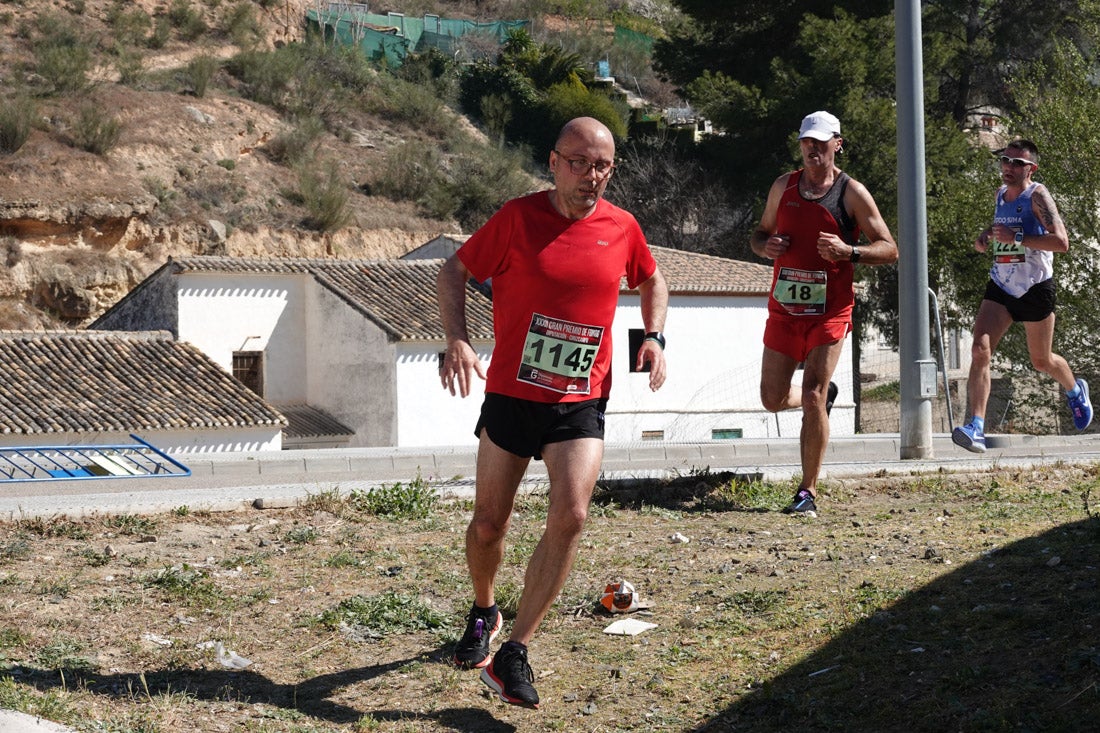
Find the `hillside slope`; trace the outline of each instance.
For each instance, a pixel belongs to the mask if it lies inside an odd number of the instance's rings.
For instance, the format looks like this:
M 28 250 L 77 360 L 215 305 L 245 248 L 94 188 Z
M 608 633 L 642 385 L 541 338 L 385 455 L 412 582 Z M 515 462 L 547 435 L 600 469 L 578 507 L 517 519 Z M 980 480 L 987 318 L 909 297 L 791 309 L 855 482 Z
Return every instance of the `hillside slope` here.
M 428 219 L 414 205 L 367 194 L 389 151 L 406 142 L 429 147 L 442 145 L 421 127 L 353 109 L 340 111 L 339 134 L 324 132 L 317 140 L 317 159 L 332 163 L 335 176 L 348 185 L 347 225 L 322 232 L 311 225 L 297 193 L 303 185 L 295 168 L 275 160 L 270 144 L 293 127 L 278 111 L 236 94 L 230 77 L 221 70 L 202 96 L 189 92 L 183 70 L 195 57 L 229 58 L 241 50 L 227 32 L 218 29 L 234 6 L 220 3 L 88 0 L 26 0 L 0 6 L 0 69 L 0 89 L 6 97 L 29 96 L 36 109 L 34 128 L 17 152 L 0 155 L 0 250 L 7 266 L 0 273 L 0 329 L 78 327 L 91 320 L 172 255 L 200 254 L 369 257 L 396 257 L 439 234 L 458 230 L 457 222 Z M 64 94 L 40 92 L 41 39 L 72 22 L 95 43 L 95 62 L 87 88 Z M 156 24 L 182 8 L 198 16 L 208 29 L 196 40 L 184 41 L 182 27 L 175 24 L 161 47 L 133 46 L 131 56 L 119 51 L 120 12 L 142 11 Z M 300 39 L 304 10 L 315 3 L 298 0 L 237 3 L 253 8 L 253 44 L 262 49 Z M 87 118 L 119 122 L 118 141 L 104 154 L 87 153 L 74 144 Z M 135 54 L 140 61 L 141 83 L 120 84 L 120 71 Z M 456 115 L 449 125 L 475 141 L 479 133 L 464 119 Z

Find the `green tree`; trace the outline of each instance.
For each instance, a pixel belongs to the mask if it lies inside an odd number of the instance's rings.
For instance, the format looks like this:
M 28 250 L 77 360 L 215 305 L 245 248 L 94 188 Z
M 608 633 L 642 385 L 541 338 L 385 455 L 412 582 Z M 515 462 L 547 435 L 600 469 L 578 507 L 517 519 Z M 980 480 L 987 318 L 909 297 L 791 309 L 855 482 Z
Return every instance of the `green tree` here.
M 542 102 L 544 124 L 543 143 L 544 152 L 548 155 L 559 131 L 571 119 L 582 116 L 588 116 L 599 120 L 606 125 L 617 140 L 624 140 L 627 134 L 627 127 L 620 112 L 606 95 L 591 91 L 579 82 L 557 84 L 547 90 Z
M 604 122 L 619 141 L 626 138 L 626 110 L 618 107 L 604 94 L 590 89 L 591 73 L 585 69 L 578 55 L 549 44 L 537 44 L 524 29 L 510 32 L 495 63 L 480 61 L 463 68 L 460 79 L 459 101 L 463 110 L 486 125 L 496 135 L 503 128 L 506 138 L 514 144 L 529 148 L 535 162 L 544 162 L 562 124 L 578 115 L 591 116 Z
M 484 121 L 489 131 L 491 137 L 496 139 L 498 148 L 503 149 L 506 141 L 505 130 L 512 117 L 511 103 L 509 98 L 503 95 L 491 94 L 482 98 L 480 105 Z
M 1040 9 L 1033 5 L 1002 0 L 933 0 L 924 4 L 923 28 L 927 36 L 937 36 L 947 52 L 936 65 L 929 66 L 935 83 L 937 112 L 949 115 L 958 126 L 966 126 L 968 115 L 982 109 L 1009 109 L 1012 105 L 1011 92 L 1003 82 L 1013 71 L 1047 56 L 1052 52 L 1056 41 L 1068 42 L 1079 48 L 1088 48 L 1096 37 L 1096 0 L 1054 0 L 1044 3 Z
M 791 39 L 797 37 L 802 21 L 806 16 L 829 17 L 835 11 L 845 11 L 860 18 L 880 16 L 890 11 L 885 4 L 864 2 L 860 0 L 739 0 L 735 2 L 714 2 L 710 0 L 673 0 L 673 4 L 687 15 L 686 23 L 671 29 L 667 38 L 658 40 L 654 46 L 655 64 L 676 83 L 685 85 L 706 71 L 719 72 L 752 85 L 771 76 L 773 61 L 802 55 L 802 51 L 792 46 Z
M 1100 100 L 1094 79 L 1095 60 L 1085 56 L 1072 43 L 1062 40 L 1048 57 L 1028 64 L 1012 77 L 1008 86 L 1017 113 L 1008 120 L 1014 134 L 1033 140 L 1040 149 L 1040 164 L 1035 176 L 1051 190 L 1069 232 L 1070 251 L 1054 256 L 1058 303 L 1055 350 L 1066 358 L 1076 373 L 1094 383 L 1100 383 L 1100 373 L 1094 357 L 1100 347 L 1100 315 L 1095 306 L 1095 284 L 1100 276 L 1100 257 L 1096 251 L 1100 236 L 1100 172 L 1095 165 L 1083 164 L 1081 152 L 1100 149 L 1100 131 L 1094 123 L 1100 113 Z M 998 350 L 998 364 L 1007 371 L 1031 376 L 1022 333 L 1011 333 Z M 1044 375 L 1039 382 L 1045 391 L 1039 396 L 1049 402 L 1050 393 L 1058 394 Z M 1058 410 L 1065 430 L 1073 430 L 1062 410 Z
M 1042 153 L 1037 178 L 1049 186 L 1070 230 L 1071 252 L 1055 258 L 1060 304 L 1055 348 L 1088 378 L 1099 338 L 1090 289 L 1100 271 L 1100 171 L 1082 163 L 1080 153 L 1100 145 L 1095 124 L 1100 105 L 1096 76 L 1100 14 L 1097 0 L 1054 0 L 1038 8 L 1005 0 L 930 0 L 922 4 L 923 36 L 928 278 L 944 312 L 945 325 L 969 329 L 987 277 L 990 260 L 972 249 L 975 235 L 989 224 L 1000 171 L 991 152 L 1017 135 L 1034 139 Z M 870 188 L 891 228 L 897 235 L 896 125 L 894 78 L 894 24 L 888 7 L 863 3 L 771 2 L 710 3 L 703 0 L 673 0 L 690 18 L 656 49 L 656 62 L 727 134 L 713 144 L 712 159 L 727 161 L 727 185 L 736 205 L 760 210 L 769 181 L 798 162 L 794 131 L 801 116 L 815 109 L 829 109 L 842 119 L 846 148 L 839 165 Z M 865 284 L 858 307 L 864 319 L 896 340 L 898 322 L 896 268 L 859 268 Z M 1050 380 L 1032 371 L 1021 331 L 1013 328 L 998 349 L 999 366 L 1017 378 L 1031 379 L 1049 408 Z M 998 134 L 978 126 L 978 115 L 996 117 Z
M 485 98 L 492 98 L 489 111 L 493 124 L 497 124 L 506 118 L 503 128 L 507 139 L 519 142 L 528 141 L 538 134 L 539 123 L 533 113 L 541 96 L 531 81 L 520 72 L 510 66 L 501 66 L 488 61 L 478 61 L 463 68 L 460 73 L 459 88 L 459 105 L 466 113 L 475 119 L 483 122 L 487 121 L 487 112 L 483 107 Z
M 546 90 L 553 86 L 564 83 L 591 81 L 592 75 L 585 67 L 578 54 L 567 52 L 560 47 L 547 44 L 537 45 L 526 31 L 522 28 L 511 31 L 498 58 L 499 65 L 513 68 L 530 80 L 536 89 Z
M 656 63 L 686 90 L 690 100 L 727 133 L 714 147 L 713 159 L 728 161 L 727 186 L 738 205 L 759 209 L 771 179 L 799 163 L 794 131 L 801 116 L 815 109 L 829 109 L 841 118 L 846 142 L 840 166 L 867 185 L 896 235 L 897 208 L 894 25 L 890 7 L 863 3 L 773 2 L 708 3 L 703 0 L 674 0 L 691 19 L 656 48 Z M 1011 122 L 1033 114 L 1033 104 L 1023 105 L 1003 79 L 1017 71 L 1048 61 L 1059 37 L 1068 48 L 1087 49 L 1095 45 L 1096 0 L 1056 0 L 1039 11 L 1002 0 L 934 0 L 924 4 L 925 124 L 929 283 L 941 296 L 949 324 L 969 326 L 989 262 L 971 249 L 974 234 L 987 224 L 998 172 L 989 153 L 990 145 L 971 130 L 974 112 L 987 109 Z M 887 334 L 897 334 L 896 276 L 894 268 L 862 268 L 859 275 L 867 280 L 865 311 Z M 1095 90 L 1088 86 L 1066 94 L 1067 103 L 1095 98 Z M 776 44 L 775 38 L 794 40 Z

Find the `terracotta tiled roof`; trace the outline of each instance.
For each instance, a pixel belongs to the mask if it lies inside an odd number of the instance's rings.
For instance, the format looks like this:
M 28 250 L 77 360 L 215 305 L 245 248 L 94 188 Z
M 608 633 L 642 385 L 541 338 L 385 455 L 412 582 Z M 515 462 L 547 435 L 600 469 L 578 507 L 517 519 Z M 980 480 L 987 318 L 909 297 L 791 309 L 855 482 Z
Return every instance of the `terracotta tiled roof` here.
M 93 331 L 35 332 L 0 331 L 0 433 L 29 435 L 71 432 L 132 432 L 286 425 L 282 415 L 191 345 L 175 341 L 167 332 L 97 332 Z
M 247 274 L 302 273 L 311 275 L 314 279 L 367 317 L 397 341 L 414 340 L 437 340 L 445 337 L 439 317 L 436 293 L 436 278 L 444 260 L 355 260 L 279 258 L 190 257 L 176 260 L 175 265 L 183 272 L 221 272 Z M 491 300 L 471 285 L 467 290 L 467 323 L 471 339 L 493 339 Z
M 192 256 L 194 257 L 171 258 L 179 270 L 186 272 L 224 272 L 265 274 L 310 273 L 312 267 L 331 262 L 350 262 L 338 260 L 328 260 L 316 258 L 243 257 L 215 256 Z
M 252 258 L 195 256 L 174 260 L 177 272 L 211 272 L 245 274 L 307 274 L 367 317 L 397 341 L 442 339 L 445 335 L 439 320 L 435 281 L 444 260 L 437 259 L 389 260 L 349 260 L 310 258 Z M 764 265 L 652 246 L 652 251 L 673 294 L 732 295 L 763 295 L 770 290 L 772 268 Z M 475 286 L 467 289 L 467 316 L 469 335 L 474 339 L 493 339 L 491 301 Z
M 651 245 L 651 249 L 672 294 L 741 295 L 768 295 L 771 286 L 772 266 L 689 252 Z
M 288 419 L 288 424 L 283 433 L 286 438 L 309 438 L 339 436 L 354 436 L 354 431 L 341 423 L 331 415 L 318 408 L 303 404 L 294 405 L 280 405 L 278 409 Z

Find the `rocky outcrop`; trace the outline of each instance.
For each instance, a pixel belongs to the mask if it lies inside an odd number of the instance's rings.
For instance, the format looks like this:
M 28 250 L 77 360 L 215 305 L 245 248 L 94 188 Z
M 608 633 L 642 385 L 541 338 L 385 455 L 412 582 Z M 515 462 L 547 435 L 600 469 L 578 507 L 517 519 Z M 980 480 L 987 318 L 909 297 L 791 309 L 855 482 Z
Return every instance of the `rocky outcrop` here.
M 158 205 L 157 199 L 149 194 L 137 194 L 133 199 L 125 201 L 109 201 L 101 200 L 48 203 L 37 201 L 0 201 L 0 235 L 39 245 L 86 246 L 99 250 L 111 250 L 123 240 L 135 220 L 148 216 Z
M 172 256 L 198 255 L 395 258 L 443 233 L 457 229 L 454 223 L 425 219 L 414 204 L 369 196 L 369 183 L 386 162 L 388 150 L 419 134 L 365 114 L 343 121 L 347 135 L 326 133 L 314 143 L 319 160 L 334 161 L 338 175 L 349 185 L 348 225 L 332 232 L 311 231 L 300 191 L 299 171 L 268 153 L 268 145 L 294 127 L 274 109 L 249 100 L 216 85 L 200 98 L 166 81 L 157 87 L 117 84 L 117 74 L 105 74 L 78 95 L 35 98 L 38 119 L 21 149 L 0 156 L 0 323 L 0 328 L 83 327 Z M 299 40 L 304 10 L 315 5 L 311 0 L 258 4 L 267 47 Z M 142 58 L 143 70 L 151 74 L 182 68 L 199 54 L 226 58 L 239 50 L 231 45 L 173 43 Z M 89 107 L 120 125 L 117 143 L 102 154 L 86 152 L 73 142 L 79 111 Z M 91 0 L 82 4 L 81 22 L 103 29 L 116 0 Z M 29 22 L 51 4 L 41 0 L 12 4 L 14 15 L 9 30 Z M 0 57 L 9 60 L 27 41 L 0 29 Z M 132 5 L 152 15 L 164 9 L 161 0 L 136 0 Z M 211 4 L 192 3 L 212 21 L 222 16 Z

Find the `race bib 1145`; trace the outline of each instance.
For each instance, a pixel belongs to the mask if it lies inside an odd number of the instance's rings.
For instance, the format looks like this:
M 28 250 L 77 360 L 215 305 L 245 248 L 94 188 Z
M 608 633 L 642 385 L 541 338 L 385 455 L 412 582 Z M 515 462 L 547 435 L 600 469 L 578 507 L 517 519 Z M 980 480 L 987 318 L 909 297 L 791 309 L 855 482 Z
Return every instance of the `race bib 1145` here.
M 535 313 L 532 318 L 525 340 L 523 354 L 517 379 L 556 392 L 574 394 L 589 394 L 591 389 L 590 377 L 602 340 L 604 328 L 549 317 Z

